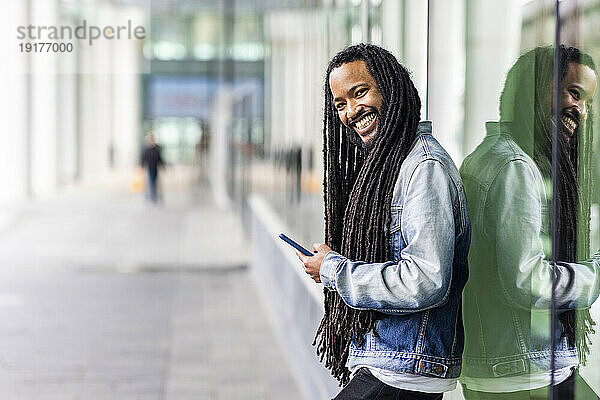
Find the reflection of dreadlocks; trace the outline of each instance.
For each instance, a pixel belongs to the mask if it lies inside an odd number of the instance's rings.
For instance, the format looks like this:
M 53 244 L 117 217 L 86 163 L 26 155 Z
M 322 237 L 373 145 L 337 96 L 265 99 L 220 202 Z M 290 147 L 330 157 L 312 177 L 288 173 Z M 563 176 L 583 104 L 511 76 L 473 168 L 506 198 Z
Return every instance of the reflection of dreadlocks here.
M 390 259 L 390 244 L 391 203 L 394 187 L 401 165 L 408 153 L 415 138 L 420 116 L 420 99 L 408 73 L 388 51 L 374 45 L 360 44 L 345 49 L 336 55 L 329 64 L 325 84 L 324 126 L 323 130 L 325 175 L 324 184 L 326 243 L 334 250 L 351 259 L 369 262 L 383 262 Z M 329 87 L 329 75 L 334 68 L 356 60 L 363 60 L 378 86 L 383 97 L 383 103 L 375 137 L 365 146 L 354 130 L 344 127 L 336 114 L 332 94 Z M 360 345 L 364 344 L 364 335 L 375 328 L 378 313 L 371 311 L 358 311 L 347 306 L 337 292 L 325 289 L 325 313 L 317 332 L 314 344 L 318 341 L 317 352 L 335 377 L 343 384 L 348 383 L 350 372 L 345 366 L 348 356 L 350 342 L 355 339 Z
M 500 99 L 500 112 L 502 121 L 512 121 L 512 130 L 515 141 L 535 161 L 545 179 L 551 179 L 552 141 L 552 128 L 553 124 L 550 95 L 553 83 L 554 47 L 539 47 L 521 56 L 508 73 L 505 86 Z M 591 187 L 592 122 L 584 124 L 582 120 L 576 136 L 567 141 L 562 134 L 558 134 L 559 146 L 557 204 L 557 225 L 555 230 L 559 235 L 558 248 L 553 249 L 559 261 L 572 262 L 589 258 L 589 242 Z M 574 347 L 576 342 L 583 364 L 588 353 L 589 334 L 595 324 L 587 310 L 577 312 L 569 310 L 558 315 L 563 327 L 562 335 L 567 337 L 568 344 Z M 565 77 L 569 63 L 574 62 L 587 66 L 596 71 L 595 65 L 591 57 L 575 48 L 561 45 L 559 49 L 559 70 L 561 79 Z M 589 121 L 593 120 L 591 107 L 588 115 Z

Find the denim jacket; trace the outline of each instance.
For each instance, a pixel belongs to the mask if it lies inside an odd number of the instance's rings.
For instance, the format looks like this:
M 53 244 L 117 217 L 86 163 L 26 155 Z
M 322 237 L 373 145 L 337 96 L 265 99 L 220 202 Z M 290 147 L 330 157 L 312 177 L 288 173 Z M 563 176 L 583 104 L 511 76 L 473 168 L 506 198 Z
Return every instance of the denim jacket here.
M 460 375 L 464 336 L 461 312 L 461 294 L 467 278 L 467 256 L 470 239 L 470 226 L 463 187 L 457 170 L 451 158 L 431 134 L 431 122 L 420 122 L 418 134 L 410 152 L 402 165 L 395 185 L 391 207 L 390 246 L 393 259 L 382 263 L 369 263 L 351 260 L 333 251 L 327 254 L 321 266 L 321 280 L 327 288 L 337 291 L 347 304 L 352 308 L 375 310 L 385 314 L 376 324 L 376 332 L 367 333 L 364 345 L 351 344 L 347 366 L 351 369 L 357 365 L 370 366 L 395 372 L 446 378 L 456 378 Z
M 546 185 L 537 165 L 515 142 L 511 136 L 508 124 L 487 122 L 487 136 L 474 152 L 465 159 L 460 171 L 464 183 L 473 230 L 473 237 L 469 254 L 470 278 L 464 292 L 464 314 L 466 334 L 463 375 L 476 378 L 490 378 L 549 371 L 551 359 L 550 315 L 549 311 L 552 292 L 552 272 L 557 277 L 556 297 L 557 311 L 589 307 L 598 296 L 600 288 L 600 257 L 597 253 L 591 260 L 574 263 L 559 262 L 553 270 L 546 255 L 550 255 L 549 214 L 550 187 Z M 577 353 L 574 347 L 569 347 L 561 332 L 560 321 L 555 332 L 555 368 L 559 369 L 578 364 Z

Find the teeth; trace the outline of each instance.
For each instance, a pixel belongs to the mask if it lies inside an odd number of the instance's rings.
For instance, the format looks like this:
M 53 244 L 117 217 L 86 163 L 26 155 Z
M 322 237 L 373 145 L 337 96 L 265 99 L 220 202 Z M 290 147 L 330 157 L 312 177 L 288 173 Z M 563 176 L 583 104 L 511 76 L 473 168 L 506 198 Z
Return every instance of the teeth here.
M 562 116 L 561 119 L 564 124 L 572 130 L 575 130 L 577 126 L 577 124 L 574 120 L 567 116 Z
M 369 114 L 357 122 L 355 124 L 356 127 L 361 130 L 368 126 L 375 118 L 375 114 Z

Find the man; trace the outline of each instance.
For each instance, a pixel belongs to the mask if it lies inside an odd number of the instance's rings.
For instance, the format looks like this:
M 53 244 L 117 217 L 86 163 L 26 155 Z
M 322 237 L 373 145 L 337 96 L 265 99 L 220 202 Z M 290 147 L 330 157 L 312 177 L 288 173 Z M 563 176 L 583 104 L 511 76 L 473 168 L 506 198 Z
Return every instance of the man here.
M 588 335 L 594 323 L 587 310 L 598 296 L 600 289 L 600 254 L 589 258 L 590 185 L 592 124 L 587 122 L 597 81 L 593 59 L 575 48 L 559 46 L 559 71 L 554 74 L 554 47 L 539 47 L 522 55 L 509 72 L 500 101 L 500 123 L 487 122 L 487 136 L 461 167 L 473 229 L 473 239 L 469 256 L 470 276 L 464 295 L 466 340 L 462 383 L 466 399 L 547 399 L 550 385 L 554 383 L 554 399 L 593 399 L 597 397 L 574 369 L 579 364 L 578 355 L 584 358 L 588 351 Z M 552 171 L 553 85 L 555 75 L 560 78 L 559 109 L 557 171 Z M 556 279 L 556 330 L 551 332 L 552 273 Z M 553 248 L 550 240 L 551 212 L 555 215 L 557 237 Z M 553 173 L 557 173 L 556 208 L 551 203 Z M 549 262 L 553 253 L 559 262 L 555 266 Z
M 335 399 L 441 399 L 444 392 L 454 389 L 461 369 L 463 330 L 460 308 L 462 290 L 467 278 L 467 258 L 470 230 L 464 195 L 458 172 L 450 157 L 432 136 L 430 122 L 420 123 L 420 99 L 408 73 L 388 51 L 374 45 L 360 44 L 342 50 L 330 62 L 326 74 L 324 118 L 325 196 L 326 244 L 314 244 L 315 256 L 308 257 L 297 254 L 304 264 L 306 273 L 325 286 L 325 313 L 315 340 L 317 351 L 334 376 L 345 386 Z
M 147 177 L 149 198 L 152 203 L 157 203 L 158 199 L 158 176 L 159 168 L 164 168 L 164 163 L 162 159 L 161 150 L 160 146 L 157 143 L 154 135 L 151 131 L 146 137 L 146 145 L 142 153 L 141 162 L 142 167 L 146 167 L 147 171 Z

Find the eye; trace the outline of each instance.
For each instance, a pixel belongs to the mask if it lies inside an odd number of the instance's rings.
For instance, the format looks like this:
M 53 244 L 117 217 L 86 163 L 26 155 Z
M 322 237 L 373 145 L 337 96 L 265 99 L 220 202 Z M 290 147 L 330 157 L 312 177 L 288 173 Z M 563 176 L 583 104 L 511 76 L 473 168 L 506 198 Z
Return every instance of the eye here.
M 569 91 L 571 95 L 574 99 L 579 100 L 581 98 L 581 94 L 580 94 L 579 90 L 575 89 L 570 89 Z
M 364 96 L 367 93 L 368 89 L 366 88 L 361 88 L 356 91 L 355 96 L 359 98 L 360 97 Z
M 345 107 L 345 103 L 341 102 L 335 104 L 335 108 L 339 111 L 343 109 Z

